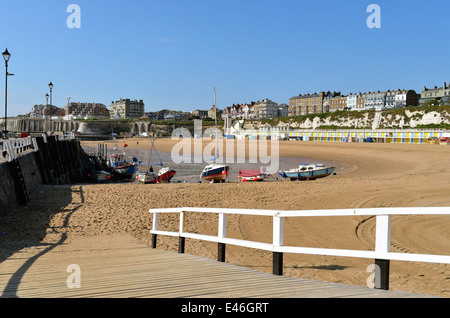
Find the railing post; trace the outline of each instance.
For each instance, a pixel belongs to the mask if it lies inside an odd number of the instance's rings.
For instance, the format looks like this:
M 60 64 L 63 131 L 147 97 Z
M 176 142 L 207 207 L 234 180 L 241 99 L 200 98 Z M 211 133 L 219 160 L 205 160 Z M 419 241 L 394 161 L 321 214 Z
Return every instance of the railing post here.
M 379 259 L 375 259 L 375 289 L 389 290 L 389 280 L 390 264 L 390 260 Z
M 152 234 L 151 241 L 151 247 L 154 249 L 156 249 L 157 243 L 157 234 Z
M 273 218 L 273 245 L 274 249 L 283 245 L 283 223 L 284 225 L 283 219 L 277 215 L 276 214 Z M 282 276 L 283 274 L 283 253 L 274 251 L 273 254 L 273 274 L 278 276 Z
M 180 254 L 184 254 L 185 252 L 185 237 L 184 237 L 181 236 L 184 232 L 185 228 L 185 214 L 184 212 L 180 212 L 180 218 L 179 231 L 180 237 L 179 235 L 179 246 L 178 251 Z
M 226 236 L 226 214 L 224 213 L 219 213 L 218 235 L 219 238 L 225 238 Z M 224 243 L 219 242 L 218 245 L 218 261 L 221 262 L 225 262 L 226 248 L 226 244 Z
M 155 231 L 158 229 L 158 213 L 153 213 L 153 217 L 152 230 Z M 157 234 L 152 234 L 152 239 L 151 244 L 152 248 L 154 248 L 155 250 L 157 243 Z
M 34 150 L 34 152 L 37 152 L 39 149 L 38 144 L 36 138 L 32 138 L 32 142 Z
M 390 252 L 391 236 L 391 215 L 381 215 L 376 217 L 376 235 L 375 250 L 377 254 L 385 255 Z M 378 289 L 389 290 L 389 280 L 390 264 L 390 260 L 381 258 L 377 258 L 375 261 L 375 288 Z

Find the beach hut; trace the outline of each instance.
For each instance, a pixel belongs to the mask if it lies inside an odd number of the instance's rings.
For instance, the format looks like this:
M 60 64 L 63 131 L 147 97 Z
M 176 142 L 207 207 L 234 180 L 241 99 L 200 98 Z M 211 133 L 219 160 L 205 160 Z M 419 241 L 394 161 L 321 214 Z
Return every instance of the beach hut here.
M 439 144 L 444 145 L 449 145 L 450 143 L 450 133 L 443 133 L 441 137 L 439 139 Z

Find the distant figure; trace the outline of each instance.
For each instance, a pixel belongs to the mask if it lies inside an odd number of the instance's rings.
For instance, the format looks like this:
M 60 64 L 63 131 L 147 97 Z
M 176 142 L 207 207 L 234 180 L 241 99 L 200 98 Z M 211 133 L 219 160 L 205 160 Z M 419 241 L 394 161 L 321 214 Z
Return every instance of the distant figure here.
M 151 165 L 149 171 L 152 172 L 154 171 L 152 166 Z

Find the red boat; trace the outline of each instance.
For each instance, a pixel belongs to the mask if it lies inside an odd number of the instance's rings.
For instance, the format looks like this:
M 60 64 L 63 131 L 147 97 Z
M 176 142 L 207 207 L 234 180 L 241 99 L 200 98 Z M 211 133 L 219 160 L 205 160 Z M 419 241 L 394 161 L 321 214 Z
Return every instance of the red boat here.
M 153 169 L 150 170 L 146 172 L 140 172 L 136 178 L 136 179 L 141 182 L 145 184 L 166 183 L 170 183 L 171 179 L 176 175 L 176 171 L 167 167 L 163 167 L 158 173 L 153 172 Z
M 174 176 L 176 175 L 176 171 L 167 167 L 163 167 L 158 173 L 158 181 L 161 182 L 169 183 Z
M 266 178 L 270 176 L 266 171 L 265 167 L 263 167 L 259 170 L 240 170 L 239 173 L 239 177 L 238 177 L 242 182 L 251 181 L 262 181 Z

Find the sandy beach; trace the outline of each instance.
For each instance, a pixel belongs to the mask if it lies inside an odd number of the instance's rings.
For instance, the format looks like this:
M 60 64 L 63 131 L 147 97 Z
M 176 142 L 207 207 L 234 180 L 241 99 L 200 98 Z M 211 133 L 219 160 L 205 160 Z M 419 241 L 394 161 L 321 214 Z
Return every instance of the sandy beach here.
M 69 186 L 43 186 L 34 193 L 28 206 L 21 208 L 8 218 L 0 219 L 0 261 L 25 248 L 30 249 L 38 242 L 42 244 L 59 240 L 64 233 L 67 243 L 80 236 L 94 238 L 119 233 L 128 233 L 150 245 L 152 218 L 148 209 L 175 207 L 248 208 L 296 210 L 384 207 L 450 207 L 450 146 L 364 143 L 338 143 L 283 141 L 280 145 L 280 158 L 309 158 L 312 162 L 330 161 L 338 163 L 337 174 L 327 178 L 304 182 L 276 181 L 253 183 L 239 183 L 236 170 L 228 183 L 219 184 L 179 183 L 148 185 L 133 183 L 109 184 L 85 184 Z M 285 244 L 312 247 L 372 250 L 374 246 L 374 219 L 361 217 L 336 217 L 332 218 L 296 218 L 285 221 Z M 392 251 L 416 253 L 450 255 L 450 216 L 403 216 L 392 218 Z M 286 254 L 284 260 L 284 274 L 292 277 L 365 286 L 370 273 L 366 270 L 373 260 L 364 259 Z M 390 289 L 446 297 L 450 297 L 450 265 L 391 261 Z M 272 232 L 271 219 L 246 216 L 228 218 L 227 236 L 270 243 Z M 266 272 L 272 272 L 272 254 L 263 251 L 231 246 L 227 246 L 227 262 Z M 217 219 L 210 215 L 188 215 L 188 230 L 206 234 L 217 234 Z M 216 258 L 217 246 L 211 243 L 187 240 L 186 253 Z M 127 139 L 128 149 L 149 150 L 150 146 L 148 138 Z M 160 139 L 155 142 L 159 152 L 169 153 L 178 142 L 167 139 Z M 177 239 L 158 237 L 158 248 L 177 251 Z M 178 227 L 177 218 L 161 217 L 160 227 L 169 229 Z M 83 142 L 93 146 L 100 142 Z M 111 149 L 114 143 L 106 142 Z

